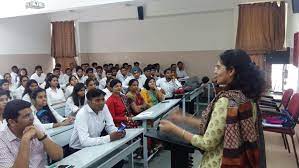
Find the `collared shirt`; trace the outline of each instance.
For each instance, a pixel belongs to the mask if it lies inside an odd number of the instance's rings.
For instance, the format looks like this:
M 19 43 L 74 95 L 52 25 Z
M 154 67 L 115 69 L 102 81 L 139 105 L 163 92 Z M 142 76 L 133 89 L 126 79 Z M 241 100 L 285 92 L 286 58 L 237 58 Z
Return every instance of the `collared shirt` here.
M 70 147 L 76 149 L 81 149 L 85 147 L 98 145 L 103 144 L 110 142 L 110 135 L 100 137 L 104 127 L 108 134 L 110 134 L 113 132 L 117 131 L 117 129 L 114 124 L 112 117 L 107 106 L 105 105 L 102 111 L 99 111 L 97 115 L 93 110 L 92 110 L 88 104 L 81 108 L 77 114 L 74 126 L 74 128 L 70 141 Z
M 7 122 L 6 119 L 3 119 L 2 123 L 0 120 L 0 131 L 5 130 L 3 129 L 7 126 Z
M 99 82 L 99 84 L 98 88 L 102 90 L 106 87 L 106 85 L 107 77 L 102 78 Z
M 22 100 L 26 101 L 30 103 L 32 103 L 30 97 L 28 93 L 26 94 L 22 97 Z
M 38 73 L 34 73 L 30 78 L 31 79 L 33 79 L 37 81 L 39 85 L 42 84 L 45 80 L 46 76 L 43 72 L 39 77 L 37 74 Z
M 16 89 L 15 92 L 14 97 L 17 99 L 22 99 L 22 96 L 24 92 L 25 89 L 22 85 Z
M 0 167 L 6 168 L 7 167 L 12 167 L 17 157 L 21 143 L 21 140 L 14 135 L 11 131 L 7 125 L 4 129 L 4 130 L 0 131 Z M 30 146 L 29 167 L 32 168 L 41 168 L 46 166 L 46 155 L 44 150 L 44 146 L 42 142 L 38 141 L 39 140 L 35 138 L 30 141 Z
M 106 93 L 105 97 L 105 101 L 109 100 L 108 99 L 112 94 L 112 92 L 107 88 L 106 88 L 101 91 L 104 91 Z
M 85 98 L 84 104 L 81 105 L 79 100 L 79 106 L 76 106 L 74 102 L 72 97 L 69 97 L 66 102 L 65 109 L 65 116 L 70 116 L 68 115 L 76 113 L 81 107 L 83 107 L 87 102 L 87 98 Z
M 18 74 L 14 72 L 12 72 L 10 73 L 11 77 L 11 81 L 13 84 L 17 84 L 18 82 L 17 77 L 18 79 Z
M 49 89 L 46 89 L 47 99 L 49 105 L 52 105 L 62 103 L 66 101 L 65 96 L 62 90 L 63 89 L 57 88 L 56 87 L 56 91 L 51 88 L 47 88 Z
M 115 78 L 119 80 L 123 83 L 128 76 L 124 76 L 123 74 L 119 73 L 115 76 L 117 77 Z
M 66 87 L 65 94 L 65 98 L 67 99 L 70 95 L 71 97 L 72 91 L 73 93 L 74 86 L 70 85 Z
M 82 76 L 80 79 L 79 76 L 77 74 L 75 75 L 77 78 L 79 83 L 81 83 L 85 84 L 85 81 L 89 78 L 86 76 Z
M 161 87 L 165 92 L 165 96 L 166 98 L 170 98 L 173 97 L 173 94 L 175 90 L 183 86 L 181 84 L 177 79 L 172 79 L 168 82 L 165 77 L 160 79 L 156 82 L 157 86 L 157 87 Z
M 179 67 L 178 69 L 177 67 L 176 72 L 178 78 L 183 78 L 188 77 L 188 76 L 185 70 L 179 70 Z
M 61 88 L 64 89 L 66 88 L 66 86 L 69 82 L 69 78 L 71 77 L 66 74 L 60 74 L 58 81 Z

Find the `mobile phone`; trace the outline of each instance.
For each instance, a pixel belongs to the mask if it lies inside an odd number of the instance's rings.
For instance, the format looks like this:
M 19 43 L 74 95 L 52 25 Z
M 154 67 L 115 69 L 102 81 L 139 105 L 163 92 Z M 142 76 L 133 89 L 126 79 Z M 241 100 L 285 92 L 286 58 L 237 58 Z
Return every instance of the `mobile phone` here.
M 120 132 L 124 131 L 126 127 L 127 126 L 123 123 L 121 123 L 117 131 Z

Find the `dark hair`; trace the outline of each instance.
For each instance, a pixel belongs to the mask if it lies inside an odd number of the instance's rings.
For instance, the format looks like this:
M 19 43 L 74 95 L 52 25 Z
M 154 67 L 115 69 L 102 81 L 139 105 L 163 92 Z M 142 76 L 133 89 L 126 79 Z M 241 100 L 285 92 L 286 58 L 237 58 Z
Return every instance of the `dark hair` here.
M 91 78 L 88 78 L 85 82 L 86 87 L 87 87 L 89 83 L 93 81 L 94 83 L 95 81 L 95 80 Z
M 30 95 L 30 98 L 34 100 L 37 98 L 38 93 L 45 92 L 45 93 L 47 92 L 43 89 L 39 87 L 35 89 L 34 89 Z
M 56 67 L 56 68 L 53 69 L 53 72 L 57 70 L 60 71 L 60 69 Z
M 110 83 L 110 87 L 113 88 L 116 84 L 120 83 L 121 84 L 123 83 L 121 81 L 117 79 L 113 79 Z
M 156 72 L 157 69 L 155 65 L 150 65 L 148 66 L 150 70 L 155 70 Z
M 171 66 L 169 67 L 176 66 L 176 64 L 171 64 Z
M 109 77 L 108 79 L 107 77 L 106 83 L 106 87 L 110 85 L 107 85 L 115 78 Z
M 55 75 L 51 74 L 46 80 L 46 84 L 45 89 L 49 88 L 52 86 L 50 84 L 53 79 L 56 78 L 57 78 L 57 81 L 59 77 Z M 60 88 L 60 86 L 58 82 L 57 88 Z
M 85 72 L 87 73 L 92 72 L 93 72 L 93 68 L 87 68 Z
M 97 64 L 98 63 L 94 62 L 93 61 L 92 66 L 97 66 Z
M 164 70 L 164 74 L 166 74 L 167 71 L 171 71 L 171 68 L 168 68 Z
M 39 65 L 35 66 L 35 71 L 39 69 L 43 70 L 41 69 L 43 68 Z
M 209 78 L 206 76 L 204 76 L 201 80 L 203 84 L 208 83 L 209 82 Z
M 128 66 L 130 64 L 126 63 L 124 63 L 122 64 L 123 68 L 124 66 Z
M 257 68 L 257 66 L 253 64 L 249 56 L 245 51 L 239 49 L 235 49 L 233 50 L 228 50 L 221 54 L 220 53 L 220 57 L 221 63 L 227 68 L 225 69 L 230 69 L 234 68 L 235 70 L 235 75 L 233 81 L 228 85 L 228 89 L 233 90 L 241 90 L 242 92 L 247 98 L 256 99 L 260 97 L 265 88 L 265 83 L 264 76 L 261 71 Z
M 103 67 L 109 66 L 108 65 L 108 64 L 104 64 Z
M 93 98 L 100 97 L 101 96 L 105 96 L 106 94 L 106 93 L 99 89 L 93 89 L 89 91 L 88 91 L 86 95 L 87 98 L 90 102 L 92 99 Z
M 19 86 L 21 86 L 22 80 L 25 78 L 29 79 L 29 77 L 27 76 L 20 76 L 20 82 Z M 28 81 L 27 80 L 27 82 L 28 82 Z
M 178 65 L 179 64 L 183 64 L 183 62 L 182 61 L 178 61 L 177 64 Z
M 26 75 L 28 75 L 28 72 L 26 68 L 21 68 L 19 72 L 24 71 L 26 72 Z
M 6 95 L 6 96 L 10 98 L 10 91 L 5 90 L 1 88 L 0 89 L 0 96 Z
M 75 75 L 71 75 L 68 82 L 69 82 L 69 84 L 74 76 L 77 80 L 77 78 Z
M 109 73 L 110 73 L 112 74 L 112 70 L 108 70 L 110 69 L 106 70 L 106 74 Z
M 96 70 L 100 69 L 103 69 L 103 67 L 101 66 L 97 66 L 96 69 Z
M 61 67 L 61 64 L 60 63 L 56 63 L 55 68 L 60 67 Z
M 68 70 L 73 71 L 69 68 L 66 68 L 65 70 L 65 74 Z
M 128 86 L 130 86 L 135 82 L 137 82 L 139 85 L 139 81 L 136 79 L 131 79 L 128 84 Z
M 77 66 L 76 68 L 76 72 L 78 72 L 80 70 L 84 71 L 82 70 L 84 69 L 80 66 Z
M 77 94 L 82 88 L 86 88 L 85 87 L 83 83 L 77 83 L 74 87 L 73 91 L 71 95 L 72 98 L 75 105 L 78 106 L 79 106 L 79 104 L 83 105 L 85 101 L 85 96 L 81 97 L 80 98 Z
M 4 79 L 6 75 L 12 76 L 11 75 L 10 73 L 6 73 L 3 75 Z
M 0 82 L 0 84 L 1 88 L 4 83 L 9 83 L 9 81 L 5 79 L 1 79 Z
M 31 103 L 28 102 L 23 100 L 17 99 L 15 100 L 13 100 L 7 103 L 4 110 L 3 117 L 5 119 L 8 121 L 10 119 L 16 120 L 18 118 L 19 114 L 20 111 L 24 109 L 29 108 L 31 107 Z
M 37 81 L 32 79 L 30 79 L 27 83 L 25 87 L 24 94 L 23 92 L 22 97 L 27 94 L 29 94 L 29 96 L 32 92 L 30 89 L 30 85 L 34 83 L 38 85 Z
M 146 66 L 143 70 L 143 72 L 148 71 L 150 71 L 152 69 L 148 66 Z
M 119 69 L 127 69 L 125 68 L 127 67 L 123 66 Z
M 14 65 L 14 66 L 11 67 L 11 70 L 16 69 L 14 68 L 18 69 L 18 67 Z
M 150 77 L 148 78 L 147 78 L 143 86 L 146 90 L 150 90 L 149 84 L 150 80 L 152 80 L 156 81 L 155 78 Z
M 134 67 L 136 65 L 140 65 L 140 63 L 136 61 L 135 63 L 134 61 Z

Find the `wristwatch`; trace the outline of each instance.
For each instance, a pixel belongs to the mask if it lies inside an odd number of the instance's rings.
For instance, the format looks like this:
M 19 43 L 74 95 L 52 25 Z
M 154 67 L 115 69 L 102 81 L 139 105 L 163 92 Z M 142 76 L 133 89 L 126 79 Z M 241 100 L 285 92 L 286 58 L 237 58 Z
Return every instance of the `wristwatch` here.
M 45 135 L 41 138 L 38 138 L 39 141 L 42 141 L 47 138 L 47 134 L 43 134 Z

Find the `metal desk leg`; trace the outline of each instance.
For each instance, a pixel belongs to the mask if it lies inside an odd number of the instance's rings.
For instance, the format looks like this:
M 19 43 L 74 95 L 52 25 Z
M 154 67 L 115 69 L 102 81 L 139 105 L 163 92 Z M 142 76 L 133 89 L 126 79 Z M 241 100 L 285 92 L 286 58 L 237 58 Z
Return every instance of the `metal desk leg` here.
M 196 99 L 196 114 L 200 113 L 199 112 L 199 96 L 197 96 Z
M 182 100 L 183 101 L 182 105 L 183 105 L 182 109 L 183 107 L 183 116 L 185 116 L 186 110 L 186 100 L 184 96 Z
M 142 123 L 142 127 L 144 128 L 143 141 L 143 154 L 144 164 L 144 168 L 148 168 L 148 156 L 147 141 L 147 137 L 144 136 L 147 130 L 147 120 L 143 120 Z
M 129 154 L 128 157 L 128 164 L 130 168 L 134 168 L 134 158 L 133 153 L 135 152 L 133 152 Z M 133 143 L 133 140 L 131 140 L 131 143 Z

